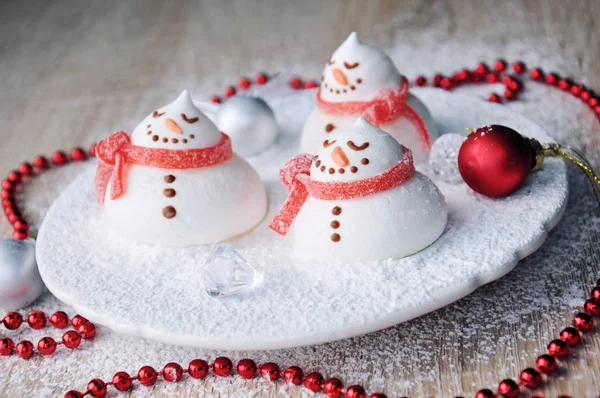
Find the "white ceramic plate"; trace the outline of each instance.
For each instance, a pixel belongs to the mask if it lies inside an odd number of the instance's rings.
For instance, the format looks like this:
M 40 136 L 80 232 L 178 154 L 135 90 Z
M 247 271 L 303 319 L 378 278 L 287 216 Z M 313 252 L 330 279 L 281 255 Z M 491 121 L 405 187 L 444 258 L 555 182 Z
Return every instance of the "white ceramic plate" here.
M 42 277 L 52 293 L 87 318 L 117 331 L 176 344 L 215 349 L 273 349 L 328 342 L 380 330 L 435 310 L 467 295 L 480 286 L 501 277 L 514 268 L 518 261 L 536 250 L 559 220 L 565 207 L 568 193 L 565 165 L 560 159 L 547 159 L 543 170 L 532 174 L 520 190 L 508 198 L 494 200 L 475 194 L 463 184 L 455 186 L 437 182 L 449 204 L 449 224 L 443 236 L 429 248 L 409 258 L 362 264 L 324 264 L 299 260 L 294 256 L 290 239 L 284 239 L 267 228 L 268 220 L 284 201 L 286 192 L 278 180 L 278 170 L 285 161 L 296 154 L 302 124 L 314 102 L 314 92 L 281 92 L 265 97 L 274 109 L 283 130 L 275 145 L 260 155 L 249 159 L 265 181 L 270 201 L 268 217 L 250 233 L 230 243 L 265 275 L 262 282 L 254 291 L 243 296 L 218 299 L 207 297 L 202 288 L 203 262 L 213 248 L 199 246 L 180 249 L 166 249 L 124 242 L 110 230 L 95 199 L 93 181 L 95 166 L 92 162 L 79 178 L 52 205 L 40 229 L 37 242 L 37 257 Z M 525 134 L 547 142 L 551 138 L 536 124 L 500 105 L 489 103 L 475 97 L 430 89 L 415 89 L 414 93 L 430 108 L 442 133 L 465 132 L 466 128 L 495 123 L 508 125 Z

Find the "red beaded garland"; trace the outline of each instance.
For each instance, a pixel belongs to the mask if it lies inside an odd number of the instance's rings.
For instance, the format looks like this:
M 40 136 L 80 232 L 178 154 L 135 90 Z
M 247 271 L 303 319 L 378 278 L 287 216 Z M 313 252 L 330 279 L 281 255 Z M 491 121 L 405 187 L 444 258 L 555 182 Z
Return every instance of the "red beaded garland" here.
M 87 387 L 87 391 L 94 397 L 103 397 L 106 395 L 107 389 L 106 383 L 105 383 L 100 379 L 93 379 L 88 383 Z
M 50 316 L 49 321 L 53 327 L 60 329 L 63 329 L 67 327 L 69 323 L 69 319 L 67 314 L 65 312 L 61 311 L 56 311 L 58 312 L 55 312 Z
M 251 379 L 255 377 L 257 370 L 257 366 L 255 362 L 251 359 L 243 359 L 238 362 L 237 368 L 237 372 L 242 378 L 247 379 Z
M 531 79 L 536 81 L 540 81 L 544 79 L 544 72 L 539 68 L 535 68 L 530 71 L 530 75 Z
M 581 337 L 580 333 L 574 328 L 572 327 L 568 327 L 564 329 L 563 329 L 560 334 L 560 338 L 569 345 L 572 346 L 578 345 L 581 341 Z
M 204 360 L 200 359 L 196 359 L 191 361 L 188 367 L 188 373 L 192 378 L 199 379 L 203 379 L 208 374 L 209 370 L 209 364 Z
M 423 76 L 418 76 L 415 80 L 416 85 L 420 87 L 425 86 L 427 83 L 427 79 Z
M 223 94 L 225 98 L 229 98 L 235 95 L 236 94 L 236 90 L 235 87 L 231 86 L 225 89 Z
M 68 160 L 67 156 L 64 152 L 60 151 L 56 151 L 52 154 L 51 158 L 52 162 L 56 165 L 61 165 L 65 164 Z
M 260 85 L 267 83 L 268 79 L 267 75 L 263 73 L 258 73 L 255 78 L 255 82 Z
M 176 382 L 180 381 L 183 375 L 183 368 L 178 364 L 174 362 L 171 362 L 164 366 L 162 373 L 163 373 L 163 378 L 168 382 Z
M 96 334 L 96 328 L 94 324 L 88 321 L 81 324 L 77 327 L 77 331 L 84 339 L 89 340 L 94 338 Z
M 514 380 L 510 379 L 505 379 L 499 383 L 498 388 L 498 394 L 506 398 L 516 398 L 520 392 L 518 384 Z
M 542 381 L 542 377 L 540 373 L 536 370 L 532 368 L 527 368 L 522 371 L 520 375 L 520 380 L 522 384 L 526 387 L 534 389 L 538 387 Z
M 221 377 L 225 377 L 230 375 L 233 369 L 233 365 L 231 360 L 226 357 L 219 357 L 214 360 L 213 366 L 213 371 L 217 376 Z
M 43 337 L 38 343 L 37 348 L 39 352 L 43 355 L 49 355 L 53 354 L 56 350 L 57 344 L 55 340 L 51 337 Z
M 288 383 L 295 384 L 293 385 L 298 385 L 302 384 L 303 374 L 303 373 L 302 369 L 296 366 L 292 366 L 287 368 L 286 368 L 283 374 L 284 380 Z
M 295 90 L 302 88 L 302 80 L 298 77 L 292 77 L 288 82 L 290 87 Z
M 475 74 L 480 75 L 478 76 L 483 76 L 487 74 L 490 71 L 488 66 L 484 63 L 480 63 L 476 66 L 475 70 Z
M 512 67 L 514 72 L 517 74 L 521 74 L 526 72 L 527 69 L 525 64 L 523 62 L 519 61 L 518 61 L 514 63 L 513 63 Z
M 547 374 L 551 374 L 557 369 L 558 365 L 554 357 L 548 354 L 543 354 L 537 358 L 536 362 L 536 366 L 538 370 L 542 373 Z
M 495 396 L 495 395 L 491 390 L 487 389 L 480 389 L 476 394 L 475 398 L 494 398 Z
M 141 384 L 145 385 L 146 386 L 151 386 L 155 384 L 158 378 L 158 373 L 153 367 L 145 365 L 138 372 L 138 378 Z
M 124 372 L 125 371 L 120 371 L 115 374 L 112 379 L 112 382 L 115 387 L 118 391 L 124 391 L 128 390 L 131 386 L 132 384 L 132 380 L 128 373 Z
M 486 75 L 486 81 L 490 84 L 494 84 L 499 82 L 500 80 L 500 78 L 498 74 L 492 73 L 490 73 Z
M 87 156 L 86 152 L 81 148 L 77 147 L 71 150 L 71 159 L 73 159 L 75 161 L 82 161 L 86 160 Z
M 82 324 L 86 322 L 90 322 L 88 320 L 80 315 L 75 315 L 71 320 L 71 325 L 76 328 L 77 328 Z M 62 328 L 66 327 L 68 323 L 68 317 L 64 312 L 60 311 L 58 312 L 62 313 L 66 317 L 66 321 L 67 321 L 65 325 L 60 328 Z
M 17 183 L 21 182 L 22 178 L 22 176 L 20 172 L 16 170 L 12 170 L 14 171 L 10 171 L 7 176 L 7 180 L 13 183 Z
M 14 348 L 14 342 L 9 338 L 3 338 L 1 339 L 0 340 L 0 355 L 4 356 L 8 356 L 13 354 Z
M 573 324 L 576 329 L 581 331 L 586 332 L 592 329 L 593 325 L 593 321 L 590 315 L 585 313 L 580 312 L 574 317 Z
M 353 385 L 349 387 L 348 387 L 345 394 L 345 398 L 366 398 L 366 392 L 364 388 L 362 386 L 358 385 Z
M 303 383 L 305 387 L 314 392 L 319 392 L 321 389 L 323 382 L 323 377 L 320 373 L 316 372 L 313 372 L 305 376 Z
M 343 384 L 341 380 L 337 378 L 331 378 L 326 380 L 323 386 L 323 394 L 331 398 L 337 398 L 341 396 L 343 388 Z
M 241 89 L 246 90 L 251 87 L 251 82 L 248 78 L 244 77 L 238 81 L 238 87 Z
M 15 348 L 15 351 L 19 357 L 26 360 L 30 358 L 33 354 L 34 352 L 34 348 L 33 343 L 27 340 L 26 340 L 19 342 Z
M 559 77 L 557 74 L 553 73 L 549 73 L 545 75 L 544 79 L 547 85 L 556 86 L 558 82 L 559 78 Z
M 584 311 L 588 314 L 593 316 L 597 316 L 600 315 L 600 300 L 594 298 L 590 298 L 585 302 L 584 307 Z
M 66 332 L 62 337 L 63 344 L 68 348 L 73 349 L 77 348 L 80 345 L 81 341 L 81 335 L 75 331 L 71 330 L 71 331 Z
M 280 369 L 278 365 L 276 363 L 272 362 L 268 362 L 261 365 L 259 370 L 261 377 L 269 381 L 273 382 L 279 379 L 281 375 Z
M 21 326 L 23 319 L 22 315 L 16 312 L 8 312 L 3 319 L 3 323 L 5 327 L 9 330 L 15 330 L 19 328 Z
M 567 355 L 568 353 L 568 347 L 566 343 L 562 340 L 558 339 L 555 339 L 549 343 L 547 347 L 549 354 L 557 358 L 561 358 Z
M 27 317 L 27 321 L 29 325 L 32 329 L 38 330 L 42 328 L 46 325 L 46 317 L 44 313 L 40 311 L 31 311 Z
M 495 61 L 494 66 L 494 71 L 499 73 L 504 72 L 507 68 L 507 63 L 506 61 L 502 59 L 499 59 Z
M 43 169 L 45 169 L 49 167 L 49 163 L 48 159 L 43 156 L 39 155 L 40 156 L 36 156 L 33 160 L 33 165 L 38 168 Z
M 19 172 L 24 176 L 30 176 L 33 172 L 33 167 L 30 163 L 26 162 L 23 162 L 19 167 Z

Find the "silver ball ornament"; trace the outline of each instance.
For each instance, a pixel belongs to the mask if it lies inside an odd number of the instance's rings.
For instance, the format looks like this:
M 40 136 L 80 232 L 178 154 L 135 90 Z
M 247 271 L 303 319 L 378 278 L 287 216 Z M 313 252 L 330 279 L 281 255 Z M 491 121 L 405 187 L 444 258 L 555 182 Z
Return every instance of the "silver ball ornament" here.
M 39 273 L 35 256 L 35 245 L 33 240 L 20 241 L 16 240 L 0 240 L 0 308 L 8 310 L 16 310 L 30 304 L 38 298 L 45 288 Z
M 439 137 L 433 144 L 431 148 L 428 167 L 432 178 L 436 180 L 440 180 L 450 184 L 461 184 L 463 180 L 458 169 L 458 155 L 460 148 L 466 137 L 460 134 L 445 134 Z
M 278 126 L 273 111 L 265 101 L 260 98 L 246 95 L 236 95 L 225 102 L 218 110 L 215 116 L 215 123 L 219 128 L 231 138 L 234 152 L 242 156 L 248 156 L 257 154 L 263 151 L 272 144 L 278 133 Z

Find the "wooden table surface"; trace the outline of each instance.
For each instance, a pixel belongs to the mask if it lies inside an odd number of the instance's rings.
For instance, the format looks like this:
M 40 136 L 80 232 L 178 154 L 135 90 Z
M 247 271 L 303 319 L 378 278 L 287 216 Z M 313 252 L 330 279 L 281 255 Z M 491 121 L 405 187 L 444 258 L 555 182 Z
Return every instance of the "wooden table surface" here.
M 163 104 L 183 87 L 195 87 L 208 95 L 237 80 L 243 74 L 254 75 L 257 71 L 294 70 L 305 76 L 318 76 L 324 61 L 352 29 L 358 31 L 362 39 L 386 47 L 405 39 L 428 38 L 432 25 L 447 40 L 458 42 L 466 51 L 472 43 L 485 43 L 510 60 L 508 50 L 522 40 L 541 44 L 530 47 L 531 57 L 551 42 L 564 56 L 558 67 L 600 91 L 600 0 L 452 1 L 415 0 L 411 1 L 231 1 L 167 2 L 117 1 L 95 2 L 73 1 L 5 1 L 0 4 L 0 171 L 8 172 L 22 161 L 57 149 L 89 144 L 128 122 L 141 118 L 149 110 L 139 104 Z M 568 280 L 556 280 L 556 287 L 539 295 L 560 296 L 573 286 L 580 297 L 568 306 L 539 306 L 528 312 L 518 325 L 507 321 L 499 329 L 460 337 L 452 333 L 468 330 L 468 324 L 445 328 L 462 308 L 495 305 L 489 295 L 501 294 L 504 287 L 518 286 L 522 265 L 503 280 L 481 289 L 461 303 L 402 326 L 327 348 L 317 347 L 285 354 L 302 366 L 321 367 L 345 380 L 386 387 L 389 395 L 436 396 L 473 395 L 478 386 L 493 386 L 504 377 L 518 377 L 518 371 L 535 360 L 553 335 L 569 323 L 575 307 L 598 276 L 599 242 L 597 231 L 578 250 L 566 248 L 562 258 L 573 269 Z M 600 392 L 600 332 L 597 326 L 595 336 L 586 338 L 586 347 L 566 363 L 561 373 L 540 391 L 552 397 L 564 392 L 576 397 L 597 396 Z M 33 394 L 41 382 L 37 380 L 35 368 L 43 363 L 0 360 L 0 395 L 9 397 Z M 581 112 L 580 125 L 570 127 L 562 138 L 570 144 L 581 146 L 597 165 L 600 130 L 591 113 L 570 104 Z M 367 357 L 372 374 L 358 375 L 340 358 L 368 348 L 372 338 L 381 340 L 389 336 L 391 350 Z M 577 230 L 564 222 L 534 259 L 524 261 L 530 268 L 553 254 L 549 245 L 577 240 Z M 432 341 L 410 340 L 395 329 L 427 327 L 433 328 Z M 181 384 L 176 391 L 182 395 L 217 394 L 209 382 L 197 385 Z M 386 360 L 400 345 L 412 363 L 389 369 Z M 439 61 L 440 71 L 449 73 L 475 61 L 466 54 L 464 63 Z M 492 357 L 483 362 L 475 359 L 487 350 L 477 343 L 483 339 L 499 346 Z M 21 366 L 31 366 L 31 372 L 19 383 L 7 376 Z M 75 386 L 69 378 L 61 377 L 51 394 L 57 395 Z M 285 396 L 285 389 L 280 385 L 261 390 L 260 396 Z M 0 219 L 0 237 L 8 238 L 12 234 L 6 219 Z M 347 350 L 343 355 L 319 359 L 320 351 L 328 355 L 332 347 Z M 158 387 L 152 390 L 138 389 L 136 396 L 166 394 Z M 519 315 L 519 297 L 510 308 L 499 306 L 495 312 L 513 311 Z M 528 338 L 522 337 L 522 329 L 533 328 Z M 464 322 L 478 323 L 477 316 L 464 318 Z M 292 390 L 292 397 L 306 394 L 300 390 Z M 574 221 L 579 214 L 567 214 L 566 219 Z M 53 368 L 49 358 L 42 366 Z M 406 387 L 399 388 L 399 381 L 406 381 Z M 578 185 L 581 177 L 572 172 Z M 597 227 L 591 220 L 582 224 Z M 424 360 L 428 375 L 422 373 Z

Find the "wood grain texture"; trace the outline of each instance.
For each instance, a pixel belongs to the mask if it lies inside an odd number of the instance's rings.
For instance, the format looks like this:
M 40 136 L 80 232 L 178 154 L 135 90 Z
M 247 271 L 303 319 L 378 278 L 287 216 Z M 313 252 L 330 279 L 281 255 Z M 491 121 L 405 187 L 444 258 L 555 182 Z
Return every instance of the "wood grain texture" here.
M 139 120 L 149 111 L 139 104 L 164 104 L 181 88 L 193 86 L 206 93 L 217 92 L 242 74 L 273 70 L 273 65 L 309 76 L 317 76 L 324 61 L 352 29 L 358 31 L 363 39 L 385 47 L 403 39 L 404 32 L 428 34 L 430 25 L 444 26 L 446 37 L 464 41 L 466 49 L 471 41 L 499 48 L 524 38 L 551 38 L 558 41 L 565 56 L 564 70 L 600 91 L 600 7 L 599 0 L 540 0 L 506 1 L 478 0 L 344 1 L 251 1 L 90 2 L 70 1 L 0 2 L 0 171 L 6 172 L 25 159 L 60 148 L 87 145 L 123 125 L 123 121 Z M 382 378 L 390 397 L 406 393 L 416 396 L 474 395 L 476 386 L 493 386 L 504 377 L 517 377 L 520 369 L 533 364 L 546 342 L 571 320 L 573 308 L 537 309 L 518 323 L 507 322 L 486 339 L 500 346 L 492 360 L 478 361 L 482 336 L 447 334 L 439 321 L 456 315 L 456 309 L 440 309 L 427 325 L 441 325 L 431 341 L 401 338 L 391 330 L 380 332 L 392 345 L 405 347 L 408 363 L 401 367 L 385 368 L 386 358 L 395 352 L 381 352 L 381 363 L 373 361 L 371 376 L 356 375 L 343 358 L 370 345 L 369 337 L 354 339 L 340 346 L 347 350 L 332 358 L 322 358 L 336 364 L 328 373 L 369 385 Z M 595 335 L 559 375 L 541 391 L 550 396 L 566 393 L 579 397 L 600 393 L 600 339 Z M 599 246 L 597 233 L 594 240 L 586 243 L 584 259 L 567 264 L 575 270 L 572 278 L 556 281 L 556 289 L 547 295 L 561 295 L 571 284 L 587 291 L 594 275 L 598 275 Z M 572 145 L 581 146 L 598 166 L 600 130 L 590 114 L 582 113 L 583 123 L 590 128 L 570 131 L 566 139 Z M 24 385 L 33 392 L 39 383 L 33 370 L 25 381 L 0 386 L 0 396 L 22 396 Z M 209 382 L 199 384 L 182 384 L 177 391 L 181 396 L 216 395 Z M 486 300 L 485 293 L 497 294 L 504 284 L 518 283 L 519 268 L 493 287 L 485 287 L 470 300 Z M 322 359 L 290 354 L 300 366 L 319 368 Z M 19 363 L 4 360 L 0 362 L 0 382 Z M 279 384 L 258 396 L 284 396 L 288 393 Z M 62 377 L 55 395 L 75 386 L 67 377 Z M 168 396 L 158 388 L 138 391 L 134 395 Z M 7 221 L 0 219 L 0 236 L 7 238 L 12 234 Z M 417 380 L 415 384 L 399 392 L 397 380 Z M 550 243 L 560 240 L 561 233 L 575 233 L 569 228 L 556 233 Z M 514 306 L 497 311 L 517 311 L 519 300 L 515 299 Z M 522 338 L 524 331 L 532 329 L 532 337 Z M 551 309 L 555 317 L 549 320 L 544 314 Z M 566 252 L 563 261 L 578 257 Z M 291 396 L 299 396 L 305 393 L 293 390 Z M 318 358 L 320 347 L 314 347 L 314 355 Z M 535 256 L 531 263 L 545 260 Z M 52 368 L 50 358 L 43 365 Z M 289 355 L 276 353 L 275 358 Z

